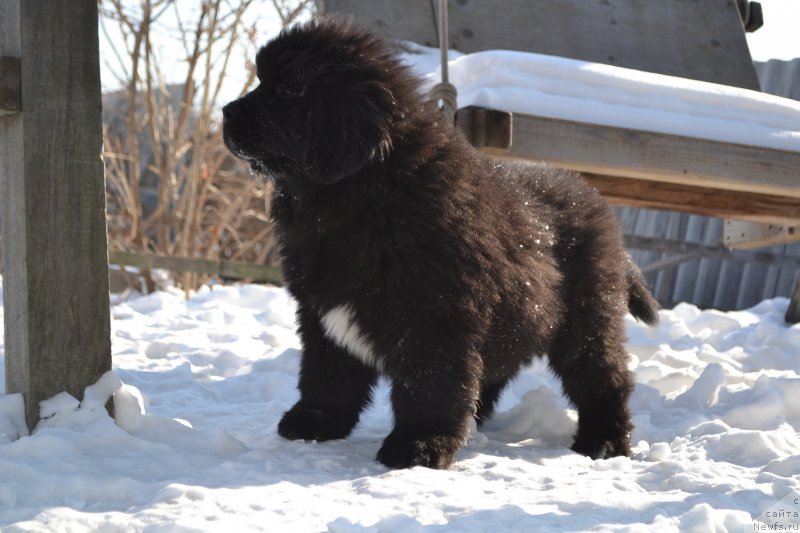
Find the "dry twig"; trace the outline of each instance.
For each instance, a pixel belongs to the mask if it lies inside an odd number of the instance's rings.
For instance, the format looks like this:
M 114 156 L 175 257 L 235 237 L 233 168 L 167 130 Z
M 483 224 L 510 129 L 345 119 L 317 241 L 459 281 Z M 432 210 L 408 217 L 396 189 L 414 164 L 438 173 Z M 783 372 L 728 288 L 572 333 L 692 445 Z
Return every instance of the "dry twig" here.
M 122 76 L 126 78 L 120 108 L 124 110 L 122 126 L 104 128 L 110 250 L 268 263 L 277 262 L 269 215 L 269 186 L 250 177 L 247 167 L 230 155 L 223 143 L 218 116 L 219 99 L 233 52 L 240 46 L 255 49 L 256 27 L 245 22 L 255 0 L 203 0 L 195 10 L 179 9 L 180 0 L 100 0 L 103 31 Z M 174 40 L 173 47 L 185 51 L 185 74 L 179 86 L 167 85 L 162 65 L 163 40 L 168 35 Z M 290 24 L 312 5 L 310 0 L 272 0 L 282 24 Z M 194 289 L 208 277 L 186 274 L 174 278 L 186 290 Z M 254 83 L 254 69 L 250 63 L 242 94 Z M 112 43 L 112 24 L 123 39 Z M 155 285 L 145 271 L 148 288 Z

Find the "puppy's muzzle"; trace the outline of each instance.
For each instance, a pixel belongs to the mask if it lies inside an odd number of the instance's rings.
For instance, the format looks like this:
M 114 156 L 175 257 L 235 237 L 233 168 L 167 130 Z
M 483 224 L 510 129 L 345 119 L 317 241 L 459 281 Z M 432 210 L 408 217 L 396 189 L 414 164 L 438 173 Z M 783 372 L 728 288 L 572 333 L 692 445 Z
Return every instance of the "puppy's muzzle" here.
M 242 109 L 244 106 L 241 100 L 235 100 L 230 102 L 222 108 L 223 118 L 226 121 L 232 120 L 236 118 L 240 114 Z
M 248 154 L 243 153 L 240 144 L 237 140 L 241 135 L 236 133 L 241 129 L 240 117 L 244 115 L 243 111 L 248 107 L 239 99 L 229 103 L 222 108 L 223 120 L 223 138 L 227 147 L 238 157 L 245 158 Z

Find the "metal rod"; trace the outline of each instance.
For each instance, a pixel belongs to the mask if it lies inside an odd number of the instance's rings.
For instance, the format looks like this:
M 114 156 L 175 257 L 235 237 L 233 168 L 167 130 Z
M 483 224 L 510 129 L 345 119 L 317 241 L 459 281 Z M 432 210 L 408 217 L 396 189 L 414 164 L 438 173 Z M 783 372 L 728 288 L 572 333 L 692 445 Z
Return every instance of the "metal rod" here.
M 448 42 L 449 38 L 448 33 L 448 19 L 447 0 L 439 0 L 439 43 L 440 51 L 441 73 L 441 82 L 445 83 L 449 82 L 448 69 Z

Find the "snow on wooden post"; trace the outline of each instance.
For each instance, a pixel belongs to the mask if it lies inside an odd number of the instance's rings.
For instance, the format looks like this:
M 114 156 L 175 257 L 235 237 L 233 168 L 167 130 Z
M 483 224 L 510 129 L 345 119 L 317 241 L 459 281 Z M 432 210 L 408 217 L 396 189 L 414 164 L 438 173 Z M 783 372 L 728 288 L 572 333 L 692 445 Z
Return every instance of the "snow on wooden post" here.
M 102 139 L 97 0 L 1 0 L 0 5 L 0 77 L 4 80 L 0 114 L 0 224 L 3 234 L 3 292 L 5 312 L 5 368 L 7 393 L 21 392 L 25 397 L 27 422 L 32 429 L 38 420 L 39 401 L 65 390 L 80 399 L 84 388 L 111 368 L 104 177 L 101 157 Z

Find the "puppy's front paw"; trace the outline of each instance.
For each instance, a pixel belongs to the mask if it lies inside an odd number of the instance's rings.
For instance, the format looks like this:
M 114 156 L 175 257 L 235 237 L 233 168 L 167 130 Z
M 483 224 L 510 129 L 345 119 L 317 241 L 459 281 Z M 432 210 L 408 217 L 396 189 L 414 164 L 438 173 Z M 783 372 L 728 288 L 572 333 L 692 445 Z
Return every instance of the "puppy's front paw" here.
M 452 463 L 455 456 L 462 444 L 462 439 L 457 437 L 440 435 L 423 438 L 417 438 L 406 432 L 395 429 L 385 440 L 377 455 L 378 461 L 391 468 L 407 468 L 415 466 L 422 466 L 435 469 L 447 469 Z
M 320 409 L 298 403 L 285 413 L 278 426 L 278 433 L 283 437 L 290 440 L 312 440 L 321 441 L 345 438 L 355 425 L 355 421 Z
M 577 453 L 587 456 L 594 460 L 601 459 L 606 459 L 618 456 L 630 456 L 631 452 L 628 437 L 621 437 L 616 439 L 590 438 L 577 438 L 574 443 L 571 449 Z

